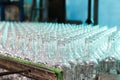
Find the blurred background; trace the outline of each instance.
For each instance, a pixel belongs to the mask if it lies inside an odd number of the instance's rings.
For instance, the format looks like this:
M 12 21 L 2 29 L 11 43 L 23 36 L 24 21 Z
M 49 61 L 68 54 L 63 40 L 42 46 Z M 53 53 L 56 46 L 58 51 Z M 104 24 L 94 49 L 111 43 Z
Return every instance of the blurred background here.
M 120 4 L 119 6 L 120 0 L 113 0 L 115 1 L 111 0 L 98 0 L 98 17 L 97 15 L 98 19 L 98 24 L 102 25 L 106 25 L 113 26 L 118 25 L 119 27 L 120 23 L 120 18 L 119 13 L 120 15 L 120 9 L 119 11 L 120 7 Z M 66 19 L 69 20 L 78 20 L 78 21 L 80 20 L 84 23 L 87 18 L 87 15 L 88 11 L 87 13 L 88 3 L 87 5 L 88 1 L 89 0 L 66 0 L 66 17 L 67 15 Z M 92 0 L 92 7 L 95 7 L 94 6 L 94 0 Z M 93 19 L 94 13 L 92 13 L 91 17 L 92 16 Z M 92 12 L 95 12 L 93 10 L 95 9 L 93 8 L 92 8 Z
M 101 25 L 116 26 L 114 25 L 118 26 L 120 25 L 119 20 L 120 22 L 120 15 L 119 17 L 120 12 L 119 7 L 120 9 L 120 4 L 119 6 L 120 0 L 87 0 L 0 0 L 0 20 L 2 21 L 6 20 L 15 21 L 24 21 L 41 22 L 50 22 L 67 23 L 71 23 L 80 24 L 85 23 L 86 25 L 86 21 L 88 18 L 89 10 L 89 1 L 90 1 L 90 18 L 92 21 L 92 23 L 96 25 L 97 24 Z

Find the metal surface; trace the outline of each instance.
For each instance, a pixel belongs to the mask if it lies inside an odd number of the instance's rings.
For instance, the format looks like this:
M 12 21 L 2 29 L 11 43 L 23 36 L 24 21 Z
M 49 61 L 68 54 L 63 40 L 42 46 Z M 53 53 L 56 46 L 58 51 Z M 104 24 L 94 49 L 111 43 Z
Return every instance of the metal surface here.
M 99 0 L 94 0 L 94 25 L 97 25 L 98 23 L 98 12 Z
M 94 80 L 120 80 L 120 75 L 110 74 L 102 74 L 97 76 L 99 77 Z
M 91 7 L 92 1 L 90 0 L 88 0 L 88 14 L 86 22 L 88 24 L 92 24 L 93 22 L 91 18 L 91 11 L 92 5 Z

